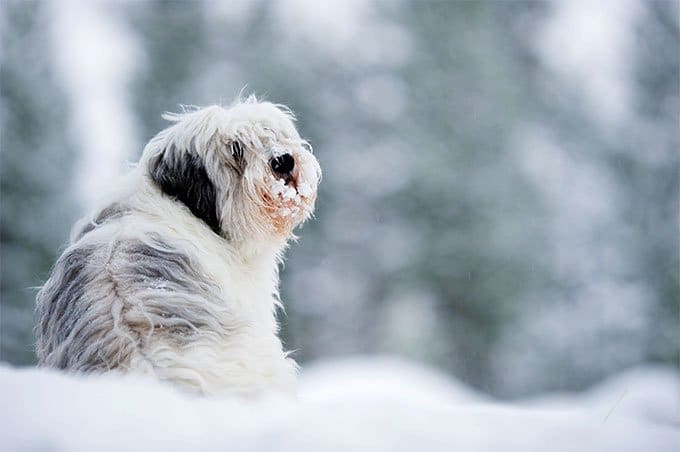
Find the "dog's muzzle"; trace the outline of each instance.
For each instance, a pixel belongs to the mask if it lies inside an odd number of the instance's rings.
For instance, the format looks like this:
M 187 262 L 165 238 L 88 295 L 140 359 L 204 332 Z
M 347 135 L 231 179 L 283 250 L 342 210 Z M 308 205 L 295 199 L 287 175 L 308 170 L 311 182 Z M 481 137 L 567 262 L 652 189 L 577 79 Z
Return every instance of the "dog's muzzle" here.
M 318 173 L 309 160 L 314 158 L 310 156 L 294 155 L 285 153 L 272 158 L 269 162 L 273 177 L 270 187 L 270 192 L 265 198 L 270 206 L 267 210 L 273 221 L 275 227 L 279 232 L 291 230 L 295 226 L 308 217 L 313 208 L 318 180 Z

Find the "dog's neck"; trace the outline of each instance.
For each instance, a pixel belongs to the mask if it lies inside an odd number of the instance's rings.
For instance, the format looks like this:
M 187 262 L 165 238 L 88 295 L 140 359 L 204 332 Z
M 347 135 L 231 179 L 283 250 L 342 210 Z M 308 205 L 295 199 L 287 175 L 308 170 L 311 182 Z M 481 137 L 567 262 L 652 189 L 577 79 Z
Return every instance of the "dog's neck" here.
M 178 223 L 177 231 L 189 231 L 185 239 L 197 243 L 206 253 L 219 255 L 223 259 L 235 264 L 228 267 L 233 271 L 237 269 L 245 273 L 242 276 L 253 282 L 258 287 L 266 288 L 269 294 L 278 293 L 279 267 L 288 244 L 287 237 L 273 236 L 266 239 L 254 238 L 230 239 L 227 234 L 219 235 L 206 226 L 201 219 L 193 216 L 179 200 L 167 196 L 161 197 L 162 202 L 158 203 L 158 190 L 149 179 L 143 178 L 141 186 L 130 194 L 133 205 L 145 206 L 144 210 L 150 214 L 156 216 L 163 221 L 169 217 Z M 169 211 L 175 212 L 171 215 L 167 215 Z

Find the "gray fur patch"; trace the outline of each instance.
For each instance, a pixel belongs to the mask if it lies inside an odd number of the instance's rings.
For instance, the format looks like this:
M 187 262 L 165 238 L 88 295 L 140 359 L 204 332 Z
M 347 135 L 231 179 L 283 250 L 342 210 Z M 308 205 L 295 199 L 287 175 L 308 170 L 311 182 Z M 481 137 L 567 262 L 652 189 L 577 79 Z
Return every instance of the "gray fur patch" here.
M 171 248 L 156 237 L 145 243 L 138 240 L 123 241 L 110 244 L 80 246 L 67 250 L 56 263 L 50 278 L 40 291 L 37 298 L 39 321 L 37 328 L 37 352 L 40 364 L 79 371 L 102 371 L 128 365 L 133 356 L 145 358 L 146 346 L 156 335 L 180 347 L 189 344 L 196 333 L 207 330 L 221 335 L 228 330 L 219 322 L 216 310 L 220 303 L 215 297 L 219 292 L 197 264 L 187 255 Z

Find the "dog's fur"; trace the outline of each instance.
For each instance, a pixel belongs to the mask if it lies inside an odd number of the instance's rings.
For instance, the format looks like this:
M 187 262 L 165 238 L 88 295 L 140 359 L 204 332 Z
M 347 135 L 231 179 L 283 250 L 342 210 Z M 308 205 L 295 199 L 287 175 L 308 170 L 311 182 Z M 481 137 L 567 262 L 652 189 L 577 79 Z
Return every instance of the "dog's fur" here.
M 74 227 L 70 243 L 53 268 L 52 275 L 37 295 L 37 353 L 40 365 L 84 372 L 122 371 L 149 374 L 205 394 L 223 393 L 256 394 L 266 390 L 292 391 L 297 366 L 282 349 L 275 315 L 278 302 L 278 267 L 293 229 L 312 214 L 321 171 L 308 143 L 297 134 L 292 113 L 285 107 L 250 98 L 226 108 L 214 106 L 165 117 L 175 123 L 155 136 L 145 148 L 138 164 L 122 183 L 117 196 Z M 272 159 L 287 153 L 295 159 L 294 170 L 283 177 L 271 168 Z

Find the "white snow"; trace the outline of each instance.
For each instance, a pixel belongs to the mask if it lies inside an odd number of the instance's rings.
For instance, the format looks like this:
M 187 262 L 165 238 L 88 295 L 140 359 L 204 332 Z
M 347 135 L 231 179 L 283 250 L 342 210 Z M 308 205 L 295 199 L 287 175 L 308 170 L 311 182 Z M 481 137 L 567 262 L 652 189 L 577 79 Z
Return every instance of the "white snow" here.
M 286 186 L 286 190 L 282 193 L 282 196 L 284 200 L 289 199 L 295 199 L 297 194 L 296 189 L 290 186 Z
M 275 195 L 282 195 L 286 188 L 285 181 L 282 179 L 276 179 L 271 183 L 272 193 Z
M 270 188 L 272 193 L 276 199 L 276 201 L 279 206 L 275 212 L 278 217 L 283 218 L 290 216 L 297 216 L 300 212 L 302 200 L 300 195 L 307 196 L 297 191 L 301 189 L 309 194 L 312 191 L 308 184 L 302 183 L 298 189 L 290 185 L 287 185 L 284 179 L 272 179 L 270 183 Z
M 272 193 L 276 196 L 280 196 L 284 200 L 292 200 L 296 199 L 297 193 L 296 189 L 292 186 L 286 185 L 286 183 L 283 179 L 279 179 L 274 181 L 271 185 Z
M 299 194 L 304 197 L 311 197 L 313 193 L 313 191 L 310 185 L 306 183 L 300 183 L 297 189 Z
M 102 450 L 357 451 L 532 451 L 536 450 L 565 451 L 655 451 L 676 450 L 680 440 L 680 385 L 677 372 L 666 369 L 640 369 L 617 377 L 581 395 L 549 396 L 515 405 L 496 402 L 437 372 L 391 358 L 367 357 L 318 364 L 307 369 L 301 377 L 298 399 L 282 397 L 248 401 L 198 398 L 148 380 L 114 375 L 79 377 L 41 369 L 0 366 L 0 396 L 4 417 L 0 422 L 0 450 L 57 450 L 80 451 Z

